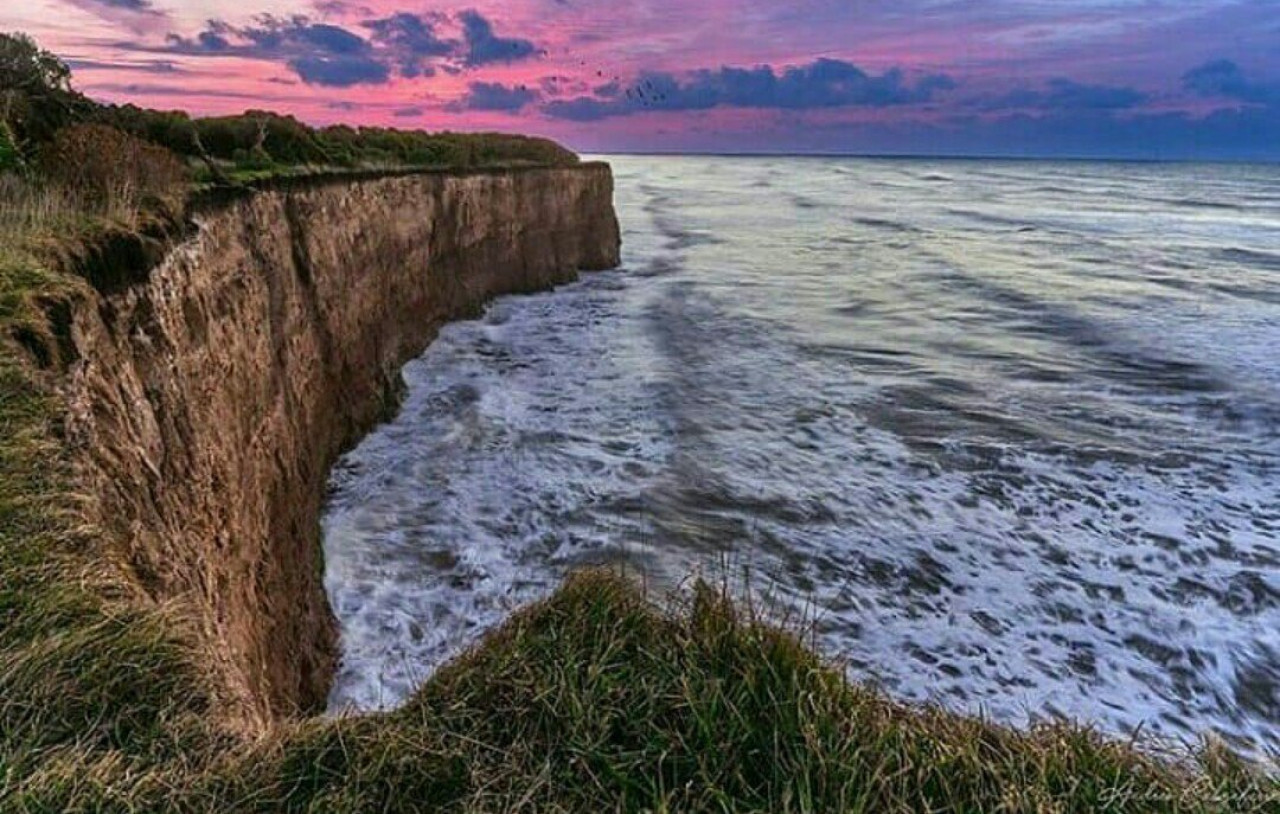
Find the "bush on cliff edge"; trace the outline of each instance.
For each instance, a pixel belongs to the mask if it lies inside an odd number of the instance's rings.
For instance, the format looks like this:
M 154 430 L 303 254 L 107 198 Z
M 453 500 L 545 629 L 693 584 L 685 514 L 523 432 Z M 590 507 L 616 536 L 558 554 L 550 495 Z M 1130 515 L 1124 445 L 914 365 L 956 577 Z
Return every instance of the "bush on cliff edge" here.
M 144 206 L 159 203 L 174 209 L 182 202 L 189 190 L 190 174 L 186 165 L 167 149 L 144 141 L 111 127 L 97 124 L 81 124 L 61 129 L 40 151 L 38 169 L 42 176 L 84 202 L 87 207 L 108 212 L 134 212 Z

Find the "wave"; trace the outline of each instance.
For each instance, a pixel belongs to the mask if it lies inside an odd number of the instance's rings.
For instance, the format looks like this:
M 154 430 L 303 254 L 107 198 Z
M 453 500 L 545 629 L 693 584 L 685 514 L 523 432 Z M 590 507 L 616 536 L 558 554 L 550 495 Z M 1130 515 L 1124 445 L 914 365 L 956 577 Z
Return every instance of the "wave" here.
M 1133 189 L 1172 200 L 1205 169 L 1090 166 L 1089 190 L 1070 196 L 1061 165 L 948 164 L 949 182 L 920 183 L 930 166 L 909 162 L 683 159 L 677 171 L 658 158 L 615 161 L 627 271 L 592 276 L 554 293 L 502 300 L 476 322 L 452 325 L 404 375 L 410 391 L 400 415 L 360 444 L 336 471 L 325 527 L 329 589 L 342 631 L 344 658 L 334 705 L 392 706 L 437 664 L 582 562 L 625 562 L 664 589 L 725 562 L 761 575 L 777 603 L 814 610 L 817 641 L 859 678 L 875 678 L 902 699 L 935 700 L 1009 721 L 1056 714 L 1096 720 L 1110 731 L 1148 730 L 1177 737 L 1212 730 L 1248 746 L 1280 740 L 1273 703 L 1280 678 L 1272 636 L 1280 619 L 1280 519 L 1273 488 L 1280 477 L 1280 368 L 1273 352 L 1279 320 L 1265 218 L 1216 219 L 1175 203 L 1134 205 Z M 1215 184 L 1213 192 L 1249 208 L 1262 176 Z M 780 193 L 820 205 L 778 207 Z

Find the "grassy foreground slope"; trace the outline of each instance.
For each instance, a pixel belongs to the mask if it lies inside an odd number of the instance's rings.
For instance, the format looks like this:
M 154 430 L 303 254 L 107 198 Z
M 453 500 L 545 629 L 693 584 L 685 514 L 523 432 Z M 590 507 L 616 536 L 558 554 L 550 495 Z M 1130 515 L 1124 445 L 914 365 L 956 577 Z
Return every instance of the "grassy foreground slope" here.
M 406 707 L 394 713 L 298 723 L 250 745 L 178 739 L 147 755 L 76 744 L 53 754 L 48 765 L 13 788 L 12 810 L 153 811 L 564 811 L 921 812 L 1276 811 L 1277 793 L 1225 754 L 1207 754 L 1199 767 L 1179 767 L 1141 756 L 1130 747 L 1074 727 L 1054 725 L 1023 733 L 932 709 L 902 707 L 847 681 L 786 633 L 752 619 L 706 587 L 680 612 L 660 612 L 621 576 L 586 572 L 571 578 L 554 597 L 521 613 L 479 647 L 441 672 Z
M 1268 812 L 1280 810 L 1280 790 L 1223 750 L 1211 747 L 1179 762 L 1149 757 L 1129 746 L 1065 724 L 1019 732 L 933 709 L 901 706 L 849 681 L 792 636 L 737 609 L 714 590 L 701 588 L 685 606 L 660 609 L 617 574 L 593 572 L 575 576 L 551 599 L 528 609 L 432 679 L 407 706 L 393 713 L 290 723 L 254 742 L 217 728 L 187 621 L 146 599 L 84 523 L 71 453 L 61 440 L 59 380 L 75 360 L 66 327 L 70 303 L 92 292 L 67 262 L 106 231 L 145 229 L 157 209 L 180 207 L 183 188 L 157 157 L 159 185 L 145 200 L 108 184 L 93 192 L 94 177 L 53 180 L 37 173 L 39 145 L 27 139 L 38 118 L 29 118 L 10 160 L 25 165 L 0 182 L 0 812 L 662 811 L 1071 812 L 1111 811 Z

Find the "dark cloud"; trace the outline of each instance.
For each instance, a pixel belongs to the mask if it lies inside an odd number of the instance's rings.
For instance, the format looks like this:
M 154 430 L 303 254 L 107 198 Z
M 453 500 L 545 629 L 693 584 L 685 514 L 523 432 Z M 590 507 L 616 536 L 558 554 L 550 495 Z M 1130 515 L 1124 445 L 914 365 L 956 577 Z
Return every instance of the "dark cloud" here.
M 1268 84 L 1252 81 L 1235 62 L 1223 59 L 1205 63 L 1187 72 L 1183 77 L 1183 86 L 1186 91 L 1199 96 L 1228 99 L 1254 104 L 1280 106 L 1280 84 Z
M 997 98 L 955 101 L 959 104 L 931 107 L 928 117 L 858 117 L 856 124 L 843 116 L 808 116 L 755 118 L 748 125 L 718 122 L 704 129 L 688 126 L 662 131 L 645 128 L 600 128 L 602 141 L 590 143 L 592 128 L 583 129 L 584 150 L 797 152 L 953 156 L 1047 157 L 1180 160 L 1189 159 L 1274 161 L 1280 158 L 1280 87 L 1249 76 L 1232 63 L 1220 61 L 1199 66 L 1183 76 L 1187 93 L 1238 102 L 1207 113 L 1146 107 L 1137 90 L 1126 94 L 1123 88 L 1102 88 L 1064 80 Z
M 537 55 L 540 51 L 535 44 L 528 40 L 516 38 L 504 38 L 495 34 L 491 22 L 475 10 L 467 10 L 458 15 L 458 20 L 462 24 L 465 43 L 465 53 L 462 58 L 465 65 L 472 67 L 493 63 L 502 63 L 520 61 Z
M 327 24 L 311 24 L 298 26 L 292 30 L 299 40 L 323 51 L 335 54 L 348 55 L 363 53 L 368 51 L 368 44 L 364 39 L 340 27 Z
M 104 82 L 85 86 L 94 92 L 105 92 L 121 94 L 131 97 L 144 96 L 168 96 L 177 98 L 194 97 L 244 100 L 261 103 L 265 100 L 261 94 L 218 89 L 203 89 L 191 88 L 177 84 L 139 83 L 126 83 Z M 282 98 L 277 101 L 288 101 Z
M 348 87 L 360 84 L 381 84 L 389 80 L 390 68 L 385 64 L 376 60 L 357 56 L 304 56 L 291 60 L 288 64 L 306 84 L 336 87 Z
M 931 101 L 938 93 L 954 88 L 956 83 L 946 75 L 932 74 L 911 83 L 900 70 L 891 70 L 879 75 L 872 75 L 847 62 L 824 58 L 807 65 L 789 67 L 779 73 L 767 65 L 749 69 L 730 67 L 695 72 L 683 81 L 668 73 L 645 73 L 630 89 L 615 88 L 612 83 L 601 86 L 594 95 L 549 102 L 543 109 L 552 117 L 581 121 L 588 121 L 652 110 L 684 111 L 726 107 L 800 110 L 843 107 L 887 107 Z
M 356 14 L 371 16 L 374 12 L 368 6 L 346 2 L 342 0 L 316 0 L 311 5 L 322 15 L 332 16 Z
M 85 59 L 68 59 L 67 64 L 74 71 L 126 71 L 169 75 L 186 73 L 171 61 L 112 61 Z
M 399 108 L 392 111 L 392 116 L 398 118 L 415 118 L 423 116 L 426 112 L 424 108 L 416 106 Z
M 474 82 L 469 85 L 468 93 L 461 99 L 448 105 L 446 109 L 456 112 L 469 111 L 495 111 L 513 113 L 522 109 L 537 100 L 539 96 L 537 92 L 523 85 L 511 87 L 498 83 Z
M 1273 134 L 1280 131 L 1280 108 L 1251 107 L 1234 110 L 1220 110 L 1203 117 L 1181 112 L 1135 112 L 1118 115 L 1115 111 L 1059 112 L 1043 116 L 1010 115 L 980 122 L 960 122 L 938 126 L 935 141 L 920 151 L 963 153 L 974 155 L 1000 155 L 1180 159 L 1272 159 L 1280 157 Z
M 546 97 L 559 97 L 569 94 L 587 94 L 592 92 L 591 85 L 586 82 L 563 75 L 547 75 L 538 80 L 538 84 Z
M 264 15 L 248 26 L 238 27 L 219 21 L 211 21 L 206 29 L 191 39 L 170 35 L 170 51 L 186 54 L 224 55 L 283 62 L 306 83 L 325 86 L 346 87 L 358 84 L 387 82 L 391 72 L 391 66 L 376 54 L 367 40 L 339 26 L 312 22 L 305 17 L 280 18 Z
M 490 21 L 475 11 L 464 11 L 454 18 L 463 30 L 462 40 L 449 39 L 439 34 L 439 26 L 452 18 L 436 13 L 417 15 L 403 12 L 362 21 L 359 26 L 368 31 L 367 37 L 338 25 L 314 22 L 306 16 L 279 17 L 261 14 L 249 25 L 237 26 L 216 19 L 191 38 L 170 33 L 165 52 L 189 55 L 232 56 L 284 63 L 308 84 L 345 87 L 357 84 L 387 83 L 395 72 L 407 79 L 434 75 L 437 69 L 452 73 L 484 64 L 522 60 L 541 53 L 531 41 L 496 36 Z M 322 3 L 327 10 L 339 8 L 331 3 Z M 112 0 L 112 2 L 146 2 L 142 0 Z
M 390 50 L 403 76 L 410 78 L 423 75 L 430 76 L 435 73 L 429 62 L 455 53 L 459 46 L 457 42 L 440 37 L 435 28 L 441 18 L 415 15 L 401 12 L 386 18 L 365 21 L 362 25 L 371 31 L 371 39 Z
M 1134 108 L 1146 102 L 1148 95 L 1133 88 L 1083 84 L 1064 78 L 1057 78 L 1048 82 L 1044 89 L 1023 88 L 985 102 L 981 106 L 989 110 L 1086 111 L 1122 110 Z
M 206 30 L 198 34 L 191 46 L 191 52 L 203 51 L 211 53 L 222 53 L 230 51 L 232 47 L 230 40 L 225 36 L 213 30 Z M 182 48 L 187 48 L 187 44 L 182 42 L 174 41 L 175 46 Z
M 616 81 L 612 81 L 595 87 L 592 92 L 598 97 L 606 99 L 613 99 L 623 95 L 624 90 L 620 82 Z

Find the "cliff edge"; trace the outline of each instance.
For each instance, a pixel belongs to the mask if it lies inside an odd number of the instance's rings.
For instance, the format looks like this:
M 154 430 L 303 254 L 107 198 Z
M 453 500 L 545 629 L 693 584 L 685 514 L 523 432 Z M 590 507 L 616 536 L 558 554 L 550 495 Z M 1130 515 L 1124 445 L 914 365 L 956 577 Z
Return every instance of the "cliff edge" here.
M 290 180 L 196 206 L 187 235 L 171 243 L 156 267 L 101 276 L 93 294 L 73 301 L 69 331 L 76 358 L 67 385 L 67 438 L 80 453 L 77 467 L 89 500 L 89 521 L 104 533 L 104 551 L 146 601 L 177 607 L 179 617 L 194 620 L 216 708 L 234 730 L 264 732 L 275 720 L 322 709 L 335 660 L 335 626 L 323 592 L 319 518 L 328 470 L 337 457 L 395 405 L 400 366 L 421 352 L 446 321 L 475 314 L 494 295 L 540 290 L 619 263 L 620 242 L 608 165 L 584 164 L 575 167 Z

